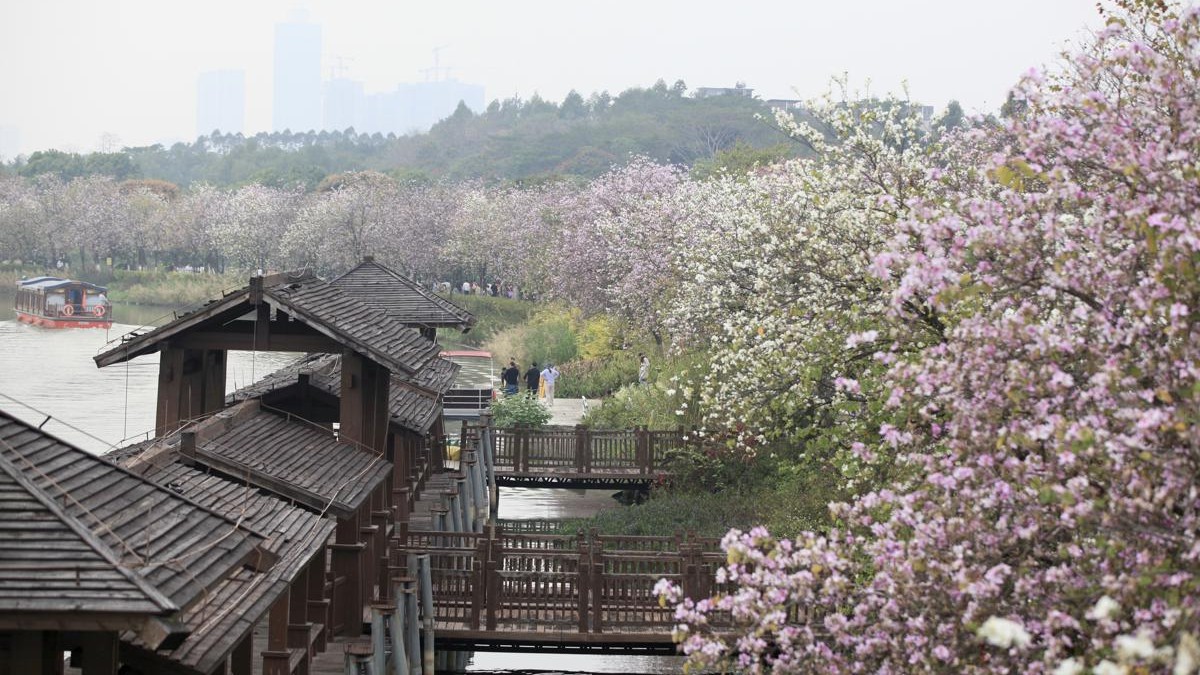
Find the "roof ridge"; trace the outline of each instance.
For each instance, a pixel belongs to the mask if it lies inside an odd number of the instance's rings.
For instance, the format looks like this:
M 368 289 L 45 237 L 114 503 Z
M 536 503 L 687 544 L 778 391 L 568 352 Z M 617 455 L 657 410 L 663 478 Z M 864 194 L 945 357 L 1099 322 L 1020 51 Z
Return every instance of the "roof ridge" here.
M 357 265 L 328 283 L 335 284 L 357 271 L 367 266 L 372 266 L 386 273 L 407 286 L 425 299 L 433 303 L 443 310 L 459 318 L 470 327 L 475 324 L 475 317 L 467 310 L 444 298 L 428 291 L 420 284 L 406 275 L 387 266 L 372 258 L 361 262 Z

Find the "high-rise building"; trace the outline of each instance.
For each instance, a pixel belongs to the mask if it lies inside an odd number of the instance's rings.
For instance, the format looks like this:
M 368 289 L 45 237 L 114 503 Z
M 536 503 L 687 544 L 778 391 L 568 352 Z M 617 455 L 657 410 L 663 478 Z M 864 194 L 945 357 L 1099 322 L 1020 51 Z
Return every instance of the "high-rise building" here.
M 403 134 L 426 132 L 439 121 L 453 114 L 460 101 L 477 114 L 484 109 L 484 88 L 480 85 L 464 83 L 453 79 L 426 82 L 400 84 L 394 92 L 374 94 L 367 97 L 367 111 L 361 127 L 356 127 L 359 131 Z
M 243 70 L 217 70 L 201 73 L 197 80 L 197 101 L 196 130 L 197 136 L 205 136 L 216 130 L 226 133 L 245 133 L 245 110 L 246 106 L 245 75 Z
M 0 161 L 10 161 L 16 157 L 20 152 L 20 136 L 18 128 L 16 126 L 0 124 Z
M 364 131 L 364 121 L 366 117 L 366 100 L 362 83 L 340 77 L 329 80 L 325 84 L 323 129 L 331 131 L 344 131 L 352 126 L 356 131 Z
M 320 129 L 322 125 L 321 74 L 321 28 L 319 24 L 309 23 L 304 15 L 300 14 L 275 26 L 273 128 L 276 132 L 288 129 L 294 132 L 301 132 Z

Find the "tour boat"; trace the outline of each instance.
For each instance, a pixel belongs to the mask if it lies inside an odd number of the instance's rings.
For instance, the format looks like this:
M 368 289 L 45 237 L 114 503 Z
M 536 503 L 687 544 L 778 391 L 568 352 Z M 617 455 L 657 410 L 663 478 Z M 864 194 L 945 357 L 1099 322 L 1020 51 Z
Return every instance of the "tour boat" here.
M 76 327 L 81 328 L 109 327 L 112 323 L 112 307 L 106 296 L 106 288 L 90 283 L 47 276 L 18 280 L 15 301 L 15 311 L 19 321 L 39 326 L 54 328 Z

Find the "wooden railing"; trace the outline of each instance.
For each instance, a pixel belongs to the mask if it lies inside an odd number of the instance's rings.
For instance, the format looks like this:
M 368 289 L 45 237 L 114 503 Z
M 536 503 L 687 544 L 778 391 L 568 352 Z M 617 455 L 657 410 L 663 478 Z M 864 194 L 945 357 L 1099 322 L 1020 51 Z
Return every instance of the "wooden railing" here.
M 713 591 L 713 571 L 724 561 L 714 541 L 692 537 L 632 537 L 628 536 L 517 534 L 490 527 L 483 533 L 460 533 L 408 531 L 405 540 L 396 542 L 396 549 L 402 551 L 398 574 L 408 574 L 405 564 L 419 554 L 429 554 L 436 620 L 441 630 L 484 630 L 497 633 L 552 631 L 597 634 L 669 634 L 673 623 L 673 610 L 661 606 L 653 590 L 659 579 L 667 578 L 682 585 L 691 597 L 705 597 Z
M 654 431 L 643 429 L 619 430 L 596 430 L 578 426 L 571 428 L 516 428 L 494 429 L 496 471 L 525 473 L 548 472 L 573 472 L 579 474 L 636 474 L 647 475 L 665 471 L 670 453 L 698 443 L 694 435 L 687 434 L 684 430 Z

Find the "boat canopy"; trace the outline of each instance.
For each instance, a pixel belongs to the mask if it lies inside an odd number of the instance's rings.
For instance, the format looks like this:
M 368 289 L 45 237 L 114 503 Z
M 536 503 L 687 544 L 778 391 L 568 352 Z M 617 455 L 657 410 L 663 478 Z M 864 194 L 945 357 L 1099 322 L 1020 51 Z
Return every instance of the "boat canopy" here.
M 107 292 L 108 288 L 87 282 L 64 279 L 56 277 L 43 276 L 29 279 L 24 279 L 17 282 L 18 287 L 25 290 L 36 290 L 47 291 L 69 286 L 75 286 L 83 288 L 90 292 L 103 293 Z

